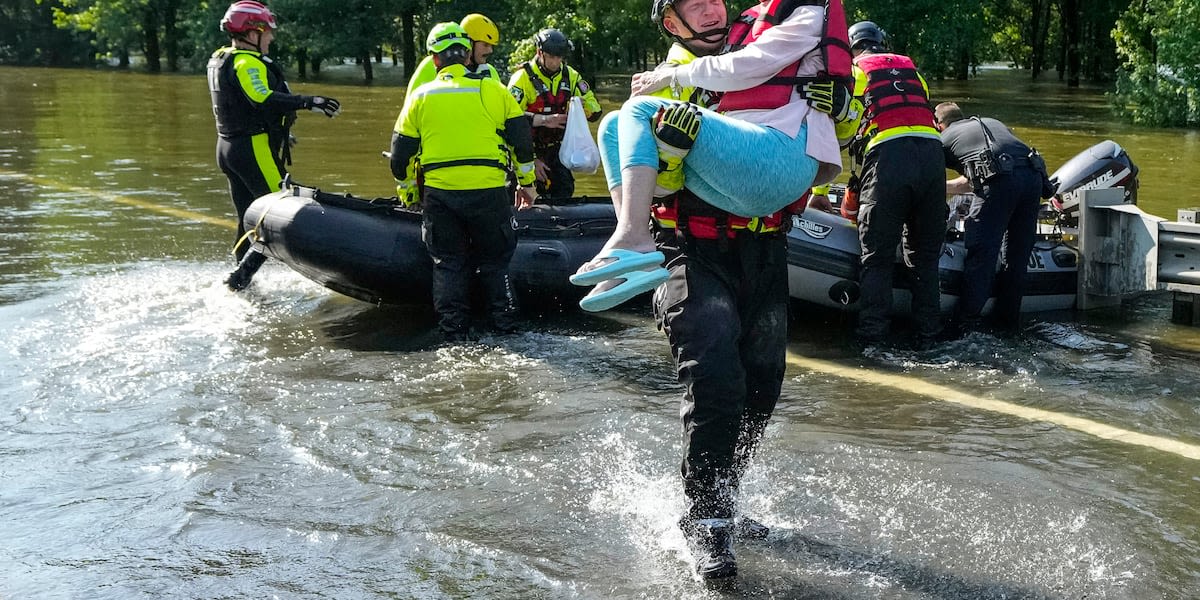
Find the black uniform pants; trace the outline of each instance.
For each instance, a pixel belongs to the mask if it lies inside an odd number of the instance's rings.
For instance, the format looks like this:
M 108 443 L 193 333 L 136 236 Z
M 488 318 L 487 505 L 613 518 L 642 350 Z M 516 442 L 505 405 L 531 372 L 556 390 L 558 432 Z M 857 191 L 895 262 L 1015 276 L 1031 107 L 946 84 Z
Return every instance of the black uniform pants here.
M 217 163 L 228 179 L 230 193 L 237 215 L 237 236 L 234 241 L 241 240 L 246 230 L 243 222 L 244 214 L 252 202 L 259 197 L 279 190 L 273 189 L 270 182 L 281 179 L 286 172 L 283 163 L 277 158 L 279 154 L 267 140 L 269 135 L 264 133 L 253 136 L 240 136 L 232 138 L 218 137 L 216 148 Z M 244 244 L 236 248 L 236 258 L 240 262 L 250 245 Z M 259 147 L 256 155 L 255 140 L 261 136 L 257 143 L 267 145 Z
M 982 187 L 970 208 L 966 222 L 963 290 L 955 313 L 958 320 L 969 329 L 977 321 L 994 287 L 996 297 L 992 315 L 999 326 L 1006 329 L 1018 327 L 1021 301 L 1025 291 L 1025 280 L 1029 259 L 1035 240 L 1042 181 L 1041 173 L 1030 166 L 1022 165 L 1009 174 L 996 176 Z M 1003 246 L 1005 267 L 996 275 L 996 265 Z
M 887 335 L 892 307 L 894 262 L 898 245 L 903 241 L 903 254 L 910 276 L 913 316 L 919 338 L 932 338 L 940 332 L 940 285 L 938 265 L 944 241 L 947 213 L 944 155 L 940 141 L 932 138 L 903 137 L 883 142 L 868 152 L 864 161 L 859 199 L 859 234 L 862 251 L 860 281 L 861 290 L 858 337 L 872 342 Z
M 538 151 L 537 158 L 544 162 L 548 171 L 548 181 L 536 181 L 536 190 L 540 196 L 555 199 L 565 199 L 573 196 L 575 187 L 575 181 L 573 173 L 562 163 L 559 157 L 560 146 L 555 146 Z
M 681 467 L 689 519 L 729 518 L 734 515 L 737 488 L 779 398 L 785 367 L 788 295 L 785 235 L 742 236 L 723 244 L 713 240 L 683 240 L 672 231 L 660 230 L 655 233 L 670 272 L 669 280 L 656 290 L 653 305 L 657 324 L 666 332 L 676 364 L 678 379 L 685 387 L 681 410 L 684 455 Z
M 472 275 L 477 272 L 493 324 L 499 329 L 511 329 L 515 325 L 516 307 L 508 272 L 508 268 L 516 246 L 512 209 L 512 197 L 506 187 L 475 190 L 443 190 L 427 187 L 424 191 L 422 236 L 433 261 L 433 297 L 441 331 L 449 335 L 467 334 L 470 323 L 470 287 Z

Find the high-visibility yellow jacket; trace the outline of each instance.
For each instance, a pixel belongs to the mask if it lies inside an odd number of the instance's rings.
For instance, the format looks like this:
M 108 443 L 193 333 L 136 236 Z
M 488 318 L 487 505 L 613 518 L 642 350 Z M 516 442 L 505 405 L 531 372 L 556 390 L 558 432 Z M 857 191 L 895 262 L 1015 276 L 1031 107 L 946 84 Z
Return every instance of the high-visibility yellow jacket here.
M 447 190 L 466 190 L 504 187 L 507 182 L 507 173 L 514 168 L 521 185 L 531 185 L 534 179 L 532 142 L 528 120 L 513 98 L 498 81 L 468 72 L 464 64 L 452 64 L 441 69 L 434 80 L 418 87 L 407 101 L 396 122 L 392 143 L 391 169 L 397 180 L 410 181 L 416 178 L 415 158 L 426 186 Z
M 589 86 L 575 69 L 566 64 L 553 76 L 546 75 L 535 61 L 528 61 L 515 71 L 509 81 L 509 91 L 526 114 L 531 115 L 566 114 L 570 98 L 574 96 L 580 96 L 588 119 L 594 121 L 600 117 L 601 107 Z M 538 126 L 533 129 L 535 145 L 540 153 L 557 148 L 561 143 L 566 129 Z
M 418 65 L 408 84 L 406 92 L 406 98 L 411 95 L 420 86 L 431 81 L 435 78 L 438 71 L 433 59 L 432 55 L 427 55 Z M 484 64 L 476 66 L 473 72 L 500 81 L 500 76 L 497 70 L 491 64 Z

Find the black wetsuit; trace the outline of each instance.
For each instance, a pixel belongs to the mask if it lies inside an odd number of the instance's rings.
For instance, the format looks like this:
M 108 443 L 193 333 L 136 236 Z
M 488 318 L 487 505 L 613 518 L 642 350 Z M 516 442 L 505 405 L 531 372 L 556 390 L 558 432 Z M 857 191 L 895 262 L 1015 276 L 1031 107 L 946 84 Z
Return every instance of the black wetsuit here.
M 281 69 L 270 58 L 250 50 L 223 48 L 214 53 L 208 64 L 208 78 L 218 136 L 216 151 L 217 163 L 228 179 L 230 194 L 237 213 L 238 241 L 246 233 L 242 218 L 250 204 L 258 197 L 278 190 L 289 158 L 287 143 L 290 127 L 296 118 L 295 111 L 304 105 L 304 97 L 291 94 Z M 248 243 L 237 246 L 236 255 L 240 261 L 249 247 Z
M 678 379 L 685 387 L 681 413 L 684 433 L 684 456 L 681 468 L 688 505 L 685 520 L 732 518 L 736 510 L 737 488 L 779 399 L 786 363 L 788 293 L 786 235 L 782 230 L 761 235 L 740 229 L 732 239 L 700 239 L 655 225 L 657 247 L 665 254 L 670 277 L 654 294 L 653 306 L 657 324 L 666 332 L 676 364 Z

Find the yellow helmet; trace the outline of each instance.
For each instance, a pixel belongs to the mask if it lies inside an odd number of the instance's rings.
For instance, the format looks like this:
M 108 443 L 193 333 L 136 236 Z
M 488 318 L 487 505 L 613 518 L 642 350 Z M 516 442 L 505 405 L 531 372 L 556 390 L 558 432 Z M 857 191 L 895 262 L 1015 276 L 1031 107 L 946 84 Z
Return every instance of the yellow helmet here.
M 469 38 L 475 41 L 482 41 L 494 45 L 498 44 L 500 40 L 500 33 L 493 21 L 484 15 L 477 13 L 472 13 L 463 18 L 459 25 L 466 31 Z

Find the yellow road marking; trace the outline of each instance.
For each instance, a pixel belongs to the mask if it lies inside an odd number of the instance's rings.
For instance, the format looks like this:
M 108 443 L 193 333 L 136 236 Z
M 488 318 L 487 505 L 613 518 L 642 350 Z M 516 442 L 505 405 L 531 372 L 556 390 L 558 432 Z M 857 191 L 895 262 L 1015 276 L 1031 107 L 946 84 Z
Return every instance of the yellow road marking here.
M 793 366 L 882 387 L 886 387 L 907 393 L 921 395 L 945 402 L 1034 421 L 1046 422 L 1104 439 L 1151 448 L 1195 460 L 1200 460 L 1200 446 L 1162 437 L 1144 434 L 1104 424 L 1088 419 L 993 399 L 974 396 L 945 386 L 929 383 L 913 377 L 867 368 L 854 367 L 817 359 L 805 358 L 788 351 L 788 363 Z
M 0 174 L 6 177 L 28 181 L 42 186 L 64 191 L 72 192 L 98 198 L 106 201 L 133 206 L 147 210 L 188 220 L 206 223 L 236 230 L 238 226 L 232 220 L 163 205 L 133 197 L 77 186 L 66 184 L 43 177 L 9 171 L 0 169 Z

